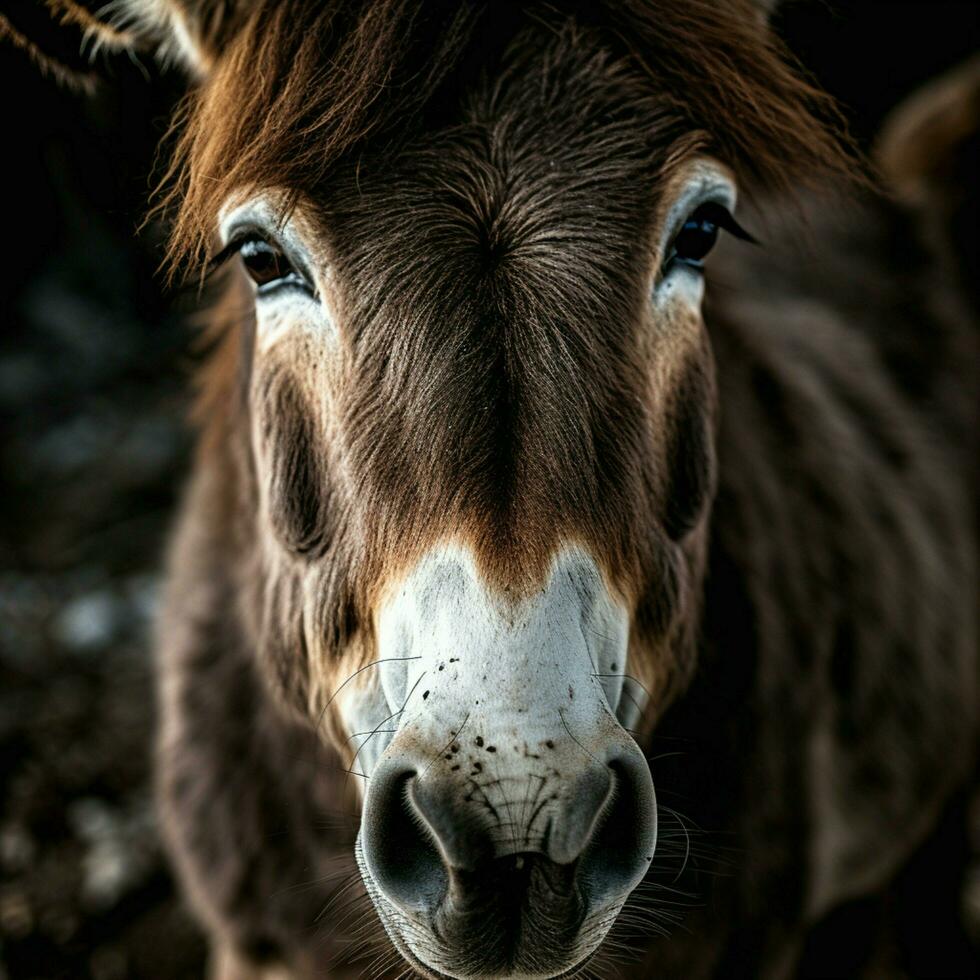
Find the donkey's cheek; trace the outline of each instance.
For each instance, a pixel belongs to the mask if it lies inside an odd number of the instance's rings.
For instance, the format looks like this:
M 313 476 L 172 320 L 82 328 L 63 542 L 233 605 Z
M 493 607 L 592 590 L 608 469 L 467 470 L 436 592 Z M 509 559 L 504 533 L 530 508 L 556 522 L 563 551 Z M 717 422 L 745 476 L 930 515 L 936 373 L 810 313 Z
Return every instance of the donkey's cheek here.
M 330 296 L 313 297 L 293 288 L 280 297 L 257 298 L 255 315 L 256 347 L 259 356 L 282 362 L 295 361 L 298 368 L 329 366 L 336 356 L 336 346 L 339 336 L 339 322 Z
M 711 379 L 698 360 L 684 370 L 681 383 L 676 386 L 669 411 L 669 434 L 666 458 L 667 474 L 667 492 L 664 515 L 665 530 L 673 540 L 679 540 L 695 527 L 704 515 L 713 490 L 715 465 L 712 424 L 714 399 Z
M 297 555 L 314 556 L 325 548 L 329 539 L 328 484 L 322 463 L 325 449 L 318 434 L 317 417 L 309 400 L 286 370 L 274 370 L 264 375 L 256 386 L 256 454 L 263 506 L 275 535 L 285 548 Z

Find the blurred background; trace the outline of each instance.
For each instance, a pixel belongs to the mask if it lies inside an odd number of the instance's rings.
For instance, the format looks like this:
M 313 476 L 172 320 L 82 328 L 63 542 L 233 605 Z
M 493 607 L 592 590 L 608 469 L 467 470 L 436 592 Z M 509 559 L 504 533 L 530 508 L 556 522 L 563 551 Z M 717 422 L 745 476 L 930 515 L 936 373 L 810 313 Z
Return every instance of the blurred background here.
M 188 300 L 165 293 L 156 275 L 163 229 L 151 225 L 136 233 L 146 208 L 156 150 L 184 80 L 121 56 L 107 61 L 104 86 L 91 98 L 66 90 L 41 75 L 21 51 L 0 45 L 0 79 L 8 135 L 1 155 L 6 184 L 0 268 L 0 883 L 0 980 L 199 977 L 204 962 L 204 943 L 177 899 L 156 838 L 150 787 L 150 749 L 154 718 L 149 635 L 167 532 L 187 464 L 190 440 L 183 423 L 188 400 L 186 378 L 194 363 L 193 333 L 179 312 Z M 782 4 L 775 26 L 808 70 L 843 103 L 856 136 L 867 147 L 888 111 L 916 87 L 978 51 L 978 5 L 974 2 L 822 2 L 799 0 Z

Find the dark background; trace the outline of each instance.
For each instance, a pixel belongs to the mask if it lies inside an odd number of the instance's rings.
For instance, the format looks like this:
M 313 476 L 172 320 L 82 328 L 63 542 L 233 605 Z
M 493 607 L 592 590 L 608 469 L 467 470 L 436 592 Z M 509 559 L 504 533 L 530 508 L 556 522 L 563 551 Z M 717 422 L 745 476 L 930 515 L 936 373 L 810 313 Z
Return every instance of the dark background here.
M 154 155 L 183 80 L 119 55 L 106 63 L 106 85 L 91 99 L 59 87 L 12 47 L 1 47 L 0 80 L 7 137 L 1 153 L 5 191 L 0 221 L 0 474 L 0 979 L 199 976 L 204 944 L 176 899 L 156 839 L 149 786 L 149 752 L 154 712 L 149 660 L 149 630 L 167 529 L 188 457 L 189 437 L 182 422 L 187 400 L 185 376 L 194 359 L 192 333 L 176 310 L 187 302 L 165 294 L 155 274 L 163 231 L 152 224 L 136 233 L 146 206 Z M 820 3 L 804 0 L 782 6 L 775 23 L 808 70 L 842 101 L 858 140 L 868 147 L 886 112 L 918 85 L 973 54 L 978 46 L 976 3 L 959 2 Z M 980 882 L 969 898 L 979 923 Z

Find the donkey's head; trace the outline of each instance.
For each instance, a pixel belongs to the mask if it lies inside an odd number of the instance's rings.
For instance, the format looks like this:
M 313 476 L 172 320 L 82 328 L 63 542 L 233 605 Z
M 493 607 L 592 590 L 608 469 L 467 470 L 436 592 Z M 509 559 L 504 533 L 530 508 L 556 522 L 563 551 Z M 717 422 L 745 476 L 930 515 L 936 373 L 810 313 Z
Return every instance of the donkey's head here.
M 650 724 L 691 673 L 714 473 L 712 361 L 701 314 L 705 259 L 723 228 L 742 235 L 734 219 L 736 173 L 782 182 L 840 164 L 833 145 L 805 108 L 816 96 L 779 62 L 754 2 L 482 5 L 385 1 L 367 4 L 150 2 L 126 4 L 115 36 L 162 45 L 198 75 L 174 165 L 175 256 L 198 258 L 220 237 L 220 258 L 239 256 L 228 287 L 239 307 L 223 343 L 225 370 L 211 386 L 209 423 L 237 467 L 242 546 L 234 557 L 257 654 L 273 691 L 342 753 L 364 792 L 358 855 L 365 882 L 391 938 L 412 963 L 437 975 L 546 977 L 575 968 L 593 952 L 655 856 L 656 806 L 650 770 L 634 735 Z
M 657 808 L 648 764 L 632 735 L 649 696 L 659 705 L 688 670 L 713 475 L 711 365 L 701 319 L 702 261 L 735 207 L 732 174 L 669 117 L 665 106 L 594 31 L 565 23 L 520 29 L 465 86 L 455 85 L 409 135 L 365 147 L 284 211 L 277 187 L 236 194 L 222 207 L 221 236 L 253 281 L 254 319 L 247 385 L 261 572 L 253 579 L 261 647 L 285 693 L 329 730 L 365 789 L 358 855 L 365 880 L 390 933 L 409 959 L 449 975 L 551 976 L 589 956 L 654 857 Z

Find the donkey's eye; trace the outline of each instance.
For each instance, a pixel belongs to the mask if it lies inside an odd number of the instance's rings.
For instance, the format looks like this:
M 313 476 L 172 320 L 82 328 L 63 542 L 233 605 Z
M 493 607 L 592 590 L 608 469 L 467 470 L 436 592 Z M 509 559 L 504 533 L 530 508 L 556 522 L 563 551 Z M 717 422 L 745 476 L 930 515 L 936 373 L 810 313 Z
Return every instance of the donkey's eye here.
M 675 260 L 700 267 L 704 258 L 713 247 L 717 239 L 719 227 L 711 205 L 704 205 L 688 217 L 674 241 L 673 250 Z
M 698 270 L 703 269 L 703 260 L 715 245 L 720 229 L 724 228 L 741 240 L 755 241 L 736 221 L 724 206 L 715 202 L 708 202 L 699 206 L 686 220 L 674 239 L 665 264 L 665 271 L 675 264 L 682 264 Z
M 283 285 L 294 285 L 306 287 L 306 280 L 300 275 L 278 247 L 264 239 L 250 238 L 241 243 L 239 250 L 245 269 L 262 294 Z

